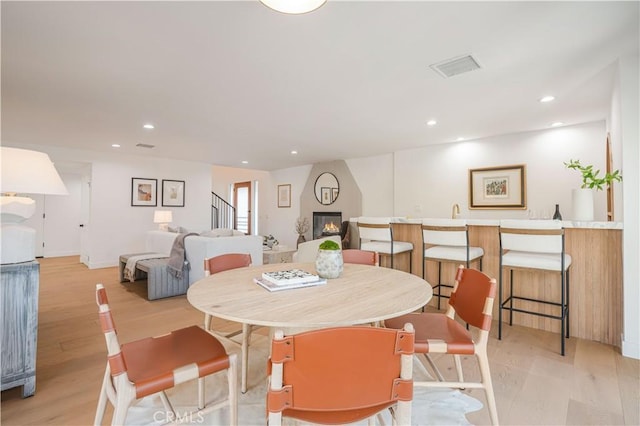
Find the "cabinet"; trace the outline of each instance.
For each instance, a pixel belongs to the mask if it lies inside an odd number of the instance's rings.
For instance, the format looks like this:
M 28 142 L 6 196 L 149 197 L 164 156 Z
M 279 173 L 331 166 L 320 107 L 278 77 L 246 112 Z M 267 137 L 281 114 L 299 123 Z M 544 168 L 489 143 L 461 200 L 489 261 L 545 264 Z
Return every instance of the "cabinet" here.
M 1 303 L 2 307 L 0 319 L 1 335 L 1 390 L 8 389 L 19 386 L 23 386 L 22 397 L 32 396 L 35 392 L 36 348 L 37 344 L 38 310 L 39 280 L 39 263 L 35 261 L 21 263 L 1 265 L 0 269 Z

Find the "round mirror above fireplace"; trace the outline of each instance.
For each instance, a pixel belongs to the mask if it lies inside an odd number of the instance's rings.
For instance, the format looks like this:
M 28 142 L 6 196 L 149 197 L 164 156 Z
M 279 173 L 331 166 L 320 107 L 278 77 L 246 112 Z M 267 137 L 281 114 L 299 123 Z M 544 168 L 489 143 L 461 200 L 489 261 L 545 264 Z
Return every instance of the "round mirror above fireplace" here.
M 330 205 L 337 200 L 339 193 L 339 184 L 336 176 L 328 172 L 320 174 L 316 180 L 314 188 L 316 199 L 323 205 Z

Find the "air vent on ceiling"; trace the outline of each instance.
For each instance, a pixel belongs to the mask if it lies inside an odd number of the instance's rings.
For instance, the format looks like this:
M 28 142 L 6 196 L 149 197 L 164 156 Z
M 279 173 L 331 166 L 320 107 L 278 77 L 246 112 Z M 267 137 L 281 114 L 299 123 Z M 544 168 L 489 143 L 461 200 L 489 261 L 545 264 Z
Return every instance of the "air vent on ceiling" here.
M 467 55 L 450 59 L 431 65 L 430 67 L 439 74 L 444 77 L 447 78 L 460 74 L 472 71 L 481 68 L 477 60 L 471 55 Z
M 155 145 L 146 144 L 142 143 L 139 143 L 135 145 L 138 147 L 146 148 L 150 149 L 155 148 Z

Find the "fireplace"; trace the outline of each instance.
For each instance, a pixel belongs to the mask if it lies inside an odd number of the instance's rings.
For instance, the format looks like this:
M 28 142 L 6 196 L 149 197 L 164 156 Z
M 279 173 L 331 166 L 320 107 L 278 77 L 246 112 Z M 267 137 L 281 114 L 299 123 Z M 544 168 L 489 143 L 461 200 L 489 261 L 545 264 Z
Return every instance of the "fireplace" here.
M 313 212 L 313 239 L 317 239 L 325 236 L 338 235 L 340 234 L 342 218 L 341 212 Z

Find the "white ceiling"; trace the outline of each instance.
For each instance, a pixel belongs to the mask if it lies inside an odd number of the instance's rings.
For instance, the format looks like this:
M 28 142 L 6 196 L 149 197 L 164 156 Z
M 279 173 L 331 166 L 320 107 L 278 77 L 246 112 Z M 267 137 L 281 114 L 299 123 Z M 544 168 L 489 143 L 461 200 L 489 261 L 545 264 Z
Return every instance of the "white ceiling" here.
M 639 2 L 462 2 L 330 1 L 314 13 L 292 16 L 274 12 L 255 0 L 200 2 L 2 2 L 2 142 L 6 144 L 39 144 L 112 152 L 111 143 L 119 143 L 121 155 L 140 154 L 206 162 L 226 166 L 271 170 L 337 159 L 354 158 L 455 141 L 458 137 L 473 139 L 495 135 L 548 128 L 551 122 L 562 121 L 569 125 L 607 118 L 615 60 L 622 55 L 638 54 Z M 430 69 L 429 65 L 465 54 L 474 54 L 483 69 L 445 79 Z M 557 100 L 543 105 L 536 100 L 549 93 Z M 151 132 L 141 127 L 147 121 L 157 125 Z M 136 147 L 137 142 L 155 145 L 153 150 Z M 425 122 L 434 117 L 439 124 L 429 128 Z

